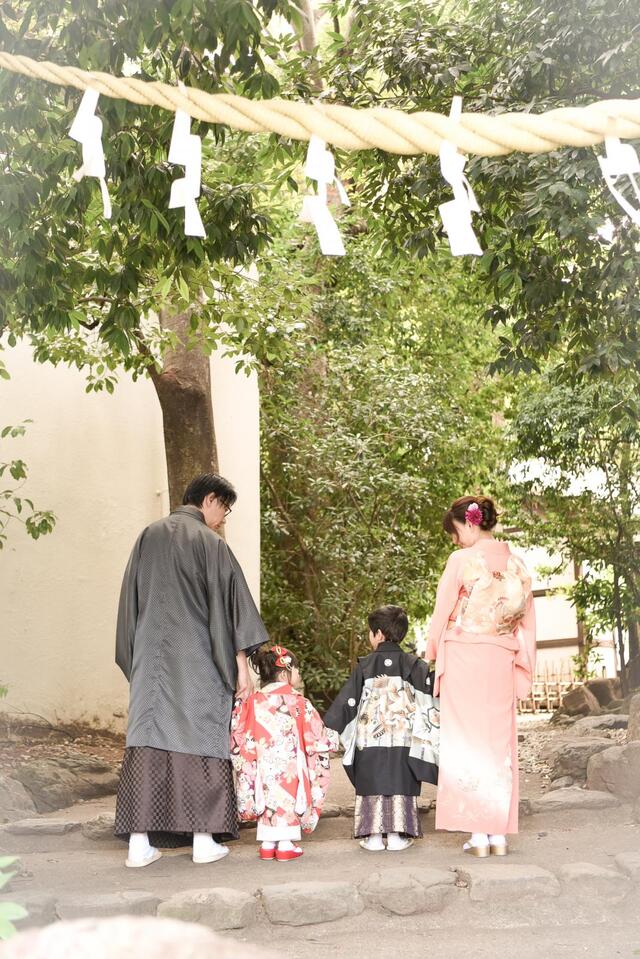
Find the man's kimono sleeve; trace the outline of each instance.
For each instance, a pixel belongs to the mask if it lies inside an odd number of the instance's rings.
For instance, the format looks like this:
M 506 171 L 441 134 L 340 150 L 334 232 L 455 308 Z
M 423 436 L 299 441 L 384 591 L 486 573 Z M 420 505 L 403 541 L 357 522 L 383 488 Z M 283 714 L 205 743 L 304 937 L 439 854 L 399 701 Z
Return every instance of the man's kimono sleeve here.
M 120 596 L 117 621 L 115 660 L 127 679 L 130 680 L 132 666 L 134 645 L 138 614 L 138 602 L 137 575 L 142 542 L 144 535 L 144 530 L 138 538 L 133 548 L 124 574 Z
M 236 654 L 243 651 L 250 655 L 268 640 L 268 634 L 252 597 L 241 568 L 233 553 L 223 540 L 218 539 L 207 546 L 206 569 L 209 609 L 209 630 L 213 660 L 224 682 L 230 690 L 234 690 L 237 679 Z

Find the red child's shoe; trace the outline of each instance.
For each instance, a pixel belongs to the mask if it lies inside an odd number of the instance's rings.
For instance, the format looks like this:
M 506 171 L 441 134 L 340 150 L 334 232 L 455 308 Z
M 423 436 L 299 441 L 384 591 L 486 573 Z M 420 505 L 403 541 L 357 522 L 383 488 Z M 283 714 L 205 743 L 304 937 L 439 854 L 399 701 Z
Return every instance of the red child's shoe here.
M 295 847 L 290 850 L 283 850 L 277 849 L 275 853 L 275 857 L 277 861 L 290 861 L 299 858 L 303 855 L 303 851 L 300 847 Z
M 270 860 L 274 860 L 276 856 L 276 852 L 275 848 L 271 849 L 267 849 L 259 848 L 259 858 L 265 861 Z

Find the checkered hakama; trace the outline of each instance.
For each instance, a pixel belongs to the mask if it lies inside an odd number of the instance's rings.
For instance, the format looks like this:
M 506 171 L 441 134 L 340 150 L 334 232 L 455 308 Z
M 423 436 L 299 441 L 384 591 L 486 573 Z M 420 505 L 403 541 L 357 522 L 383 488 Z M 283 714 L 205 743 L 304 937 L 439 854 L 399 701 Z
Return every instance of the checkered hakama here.
M 392 832 L 419 838 L 423 835 L 418 812 L 417 797 L 397 795 L 393 796 L 371 795 L 364 796 L 356 795 L 355 800 L 355 813 L 354 834 L 355 838 L 363 837 L 376 834 L 384 834 Z
M 193 832 L 211 833 L 217 841 L 235 839 L 239 836 L 236 800 L 231 762 L 227 760 L 169 751 L 144 746 L 125 748 L 116 803 L 115 836 L 127 840 L 131 832 L 148 832 L 151 843 L 156 846 L 175 848 L 191 844 Z

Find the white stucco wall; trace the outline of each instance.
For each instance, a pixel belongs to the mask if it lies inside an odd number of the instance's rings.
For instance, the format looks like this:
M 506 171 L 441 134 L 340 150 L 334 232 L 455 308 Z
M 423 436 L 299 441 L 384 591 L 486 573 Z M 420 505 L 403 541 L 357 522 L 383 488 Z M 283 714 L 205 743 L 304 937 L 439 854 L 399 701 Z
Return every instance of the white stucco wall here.
M 114 394 L 86 394 L 84 375 L 70 368 L 36 364 L 23 344 L 2 354 L 13 379 L 0 383 L 0 426 L 30 418 L 34 421 L 24 438 L 1 443 L 2 460 L 19 456 L 27 462 L 30 476 L 23 490 L 40 507 L 54 510 L 58 519 L 54 533 L 34 542 L 13 522 L 9 529 L 9 543 L 0 554 L 0 681 L 10 688 L 2 708 L 36 713 L 54 722 L 85 721 L 108 727 L 123 728 L 128 686 L 113 662 L 115 620 L 121 577 L 132 544 L 142 527 L 169 511 L 160 408 L 150 381 L 134 382 L 124 373 Z M 259 411 L 256 379 L 234 374 L 234 360 L 215 357 L 212 361 L 214 406 L 221 472 L 235 483 L 240 497 L 227 524 L 227 539 L 243 566 L 254 595 L 259 599 Z

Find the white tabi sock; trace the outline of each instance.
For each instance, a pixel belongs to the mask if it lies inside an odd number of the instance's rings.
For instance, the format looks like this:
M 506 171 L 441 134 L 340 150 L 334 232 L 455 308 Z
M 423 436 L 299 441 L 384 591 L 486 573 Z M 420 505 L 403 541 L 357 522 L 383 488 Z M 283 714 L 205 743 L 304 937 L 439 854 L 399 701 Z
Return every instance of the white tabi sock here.
M 278 841 L 278 849 L 281 851 L 292 851 L 295 847 L 292 841 L 288 840 Z
M 489 845 L 489 841 L 488 834 L 480 833 L 471 833 L 470 844 L 477 847 L 484 847 Z
M 276 848 L 277 843 L 272 841 L 263 841 L 260 847 L 266 851 L 270 851 Z
M 499 846 L 506 845 L 506 836 L 499 834 L 490 834 L 488 838 L 489 838 L 489 844 Z
M 193 855 L 197 858 L 203 858 L 218 852 L 222 851 L 223 847 L 213 839 L 212 835 L 208 833 L 193 833 Z
M 140 862 L 146 859 L 151 855 L 152 851 L 147 832 L 141 833 L 131 833 L 129 841 L 129 858 L 131 861 Z

